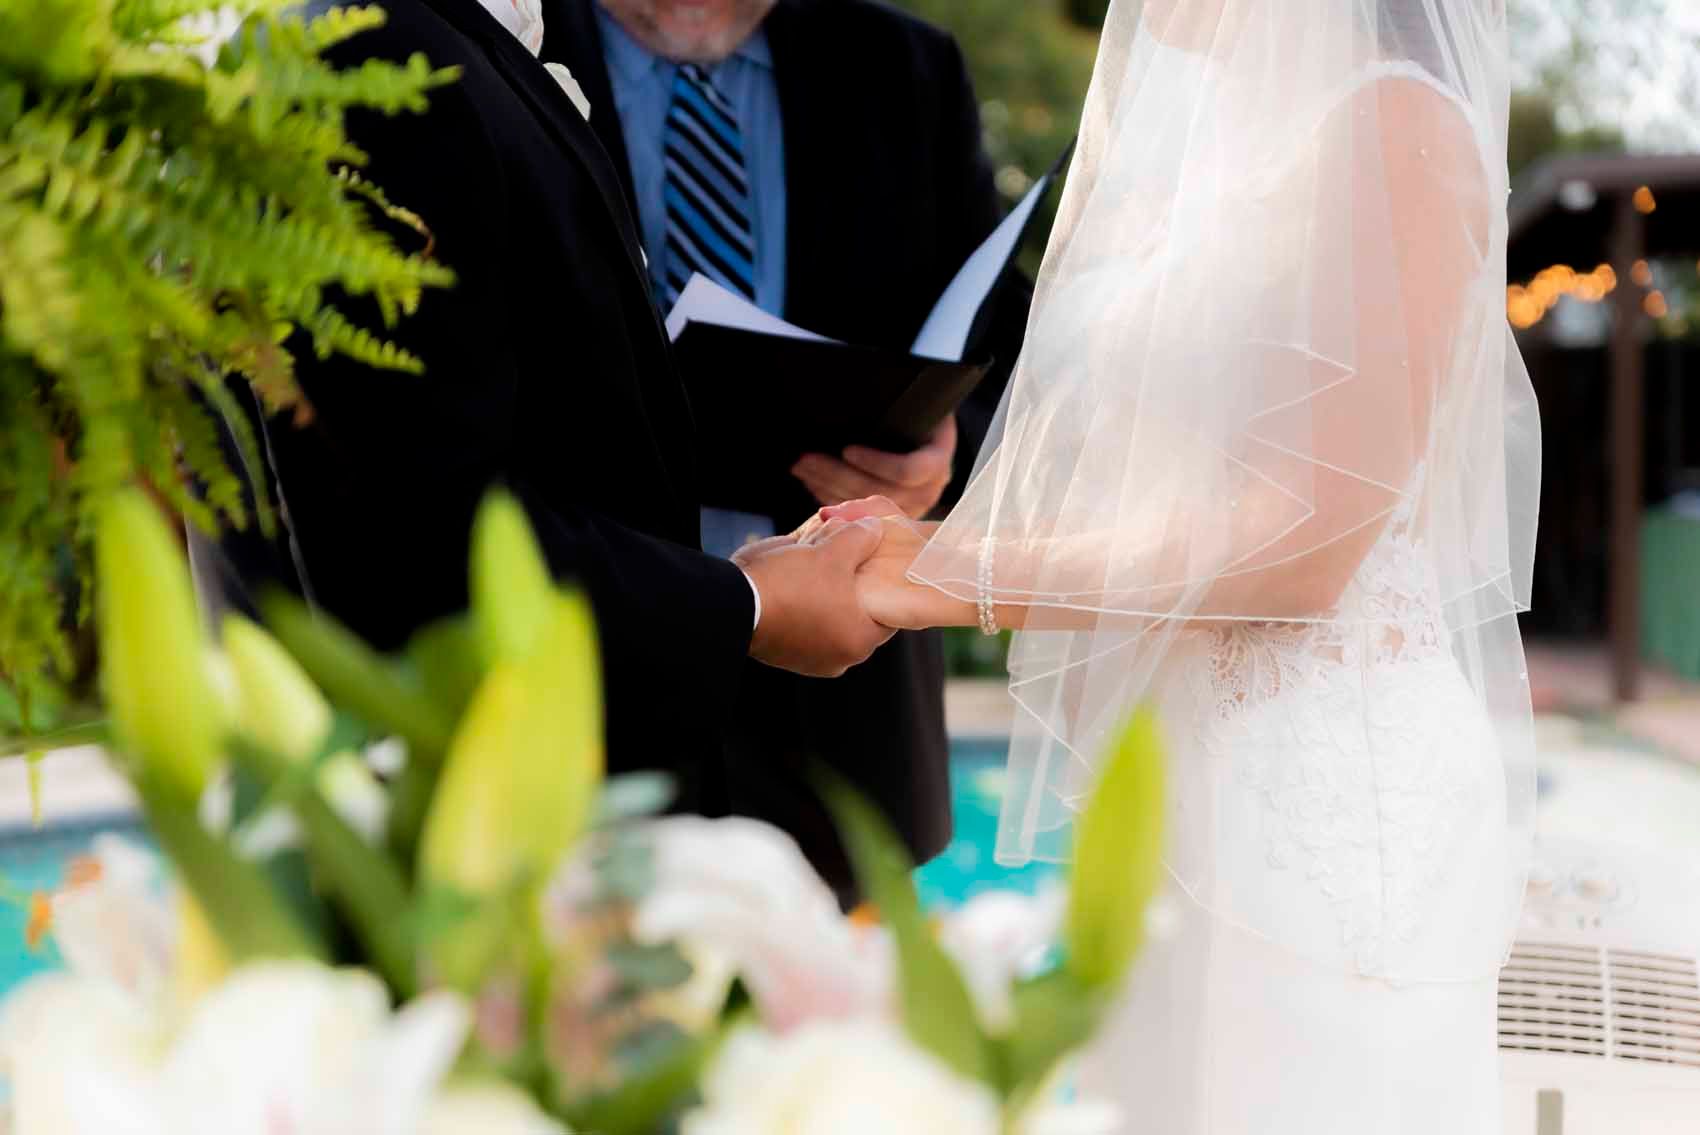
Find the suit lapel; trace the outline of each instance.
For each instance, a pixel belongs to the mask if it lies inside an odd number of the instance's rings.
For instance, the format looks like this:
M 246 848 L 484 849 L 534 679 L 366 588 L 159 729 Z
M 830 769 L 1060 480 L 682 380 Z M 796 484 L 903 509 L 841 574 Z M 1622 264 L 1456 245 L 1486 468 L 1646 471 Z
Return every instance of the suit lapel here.
M 657 350 L 652 365 L 640 364 L 635 378 L 652 412 L 652 423 L 664 421 L 676 431 L 674 437 L 660 446 L 661 460 L 669 472 L 681 507 L 681 526 L 694 524 L 694 429 L 688 399 L 673 370 L 660 315 L 653 308 L 648 274 L 642 263 L 641 246 L 621 175 L 598 137 L 538 58 L 534 57 L 474 0 L 426 0 L 441 16 L 480 45 L 517 94 L 527 103 L 557 141 L 576 158 L 592 179 L 623 244 L 632 273 L 631 282 L 642 299 Z M 611 95 L 604 91 L 599 113 L 617 122 Z M 605 68 L 586 65 L 586 73 L 601 74 L 606 87 Z M 592 101 L 592 117 L 598 113 L 598 104 Z M 577 79 L 580 70 L 568 64 Z
M 573 154 L 591 177 L 621 238 L 629 261 L 647 293 L 647 275 L 642 266 L 639 240 L 618 171 L 594 132 L 539 59 L 535 58 L 475 0 L 426 0 L 434 10 L 483 47 L 493 64 L 564 148 Z M 603 104 L 603 114 L 613 114 L 611 99 Z
M 579 82 L 592 106 L 590 124 L 610 158 L 632 217 L 637 217 L 636 195 L 631 175 L 629 156 L 608 70 L 600 26 L 594 10 L 595 0 L 544 0 L 542 7 L 545 31 L 541 54 L 543 61 L 564 63 Z

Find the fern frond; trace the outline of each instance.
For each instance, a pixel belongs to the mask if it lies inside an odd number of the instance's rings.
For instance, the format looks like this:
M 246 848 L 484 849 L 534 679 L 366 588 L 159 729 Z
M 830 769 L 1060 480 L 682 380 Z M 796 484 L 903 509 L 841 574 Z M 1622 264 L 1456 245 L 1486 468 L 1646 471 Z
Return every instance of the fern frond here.
M 424 370 L 422 361 L 396 344 L 386 341 L 351 323 L 333 307 L 324 306 L 300 320 L 301 326 L 311 335 L 318 356 L 325 359 L 333 354 L 341 354 L 372 367 L 421 375 Z
M 237 450 L 243 477 L 253 490 L 254 518 L 261 532 L 269 539 L 276 535 L 276 512 L 270 499 L 268 481 L 264 474 L 264 457 L 259 440 L 251 421 L 233 396 L 224 375 L 203 366 L 196 369 L 194 381 L 201 395 L 226 426 Z M 197 475 L 205 478 L 213 475 L 214 471 L 210 466 L 202 467 L 191 461 L 191 467 Z M 241 527 L 245 520 L 233 512 L 233 522 Z
M 37 358 L 48 370 L 61 370 L 70 365 L 75 343 L 83 332 L 84 308 L 71 270 L 66 261 L 68 238 L 59 223 L 37 211 L 9 201 L 0 205 L 0 333 L 9 349 Z
M 430 260 L 434 250 L 435 238 L 422 218 L 412 210 L 396 205 L 389 200 L 380 187 L 363 177 L 350 167 L 344 166 L 337 171 L 338 179 L 348 192 L 369 202 L 384 216 L 411 229 L 425 239 L 425 245 L 420 257 Z
M 354 37 L 360 33 L 382 27 L 386 21 L 386 14 L 381 7 L 367 5 L 331 8 L 305 24 L 304 51 L 317 55 Z
M 0 75 L 26 76 L 48 88 L 92 82 L 99 74 L 104 61 L 125 42 L 99 3 L 88 0 L 32 0 L 27 4 L 0 4 Z
M 284 341 L 298 325 L 317 352 L 341 353 L 373 366 L 417 374 L 420 360 L 326 304 L 327 295 L 371 296 L 386 327 L 417 307 L 425 288 L 447 285 L 453 274 L 429 258 L 429 227 L 352 168 L 366 159 L 348 140 L 343 118 L 356 107 L 390 114 L 424 109 L 428 93 L 455 77 L 418 59 L 336 71 L 319 54 L 383 22 L 381 10 L 354 6 L 307 19 L 284 10 L 294 0 L 34 0 L 0 4 L 0 702 L 11 694 L 37 711 L 53 705 L 78 664 L 69 636 L 87 618 L 91 520 L 104 495 L 143 479 L 191 520 L 209 529 L 256 521 L 269 532 L 274 520 L 269 500 L 246 502 L 218 425 L 227 423 L 241 464 L 259 468 L 260 444 L 225 382 L 245 382 L 269 412 L 311 416 Z M 208 64 L 187 49 L 220 25 L 241 21 Z M 384 219 L 407 226 L 424 239 L 427 256 L 395 247 Z
M 240 483 L 225 463 L 220 431 L 205 405 L 197 400 L 194 388 L 179 381 L 177 375 L 166 375 L 155 390 L 155 402 L 162 430 L 154 431 L 166 441 L 153 458 L 157 463 L 151 479 L 190 523 L 210 534 L 219 531 L 222 521 L 238 528 L 247 524 Z

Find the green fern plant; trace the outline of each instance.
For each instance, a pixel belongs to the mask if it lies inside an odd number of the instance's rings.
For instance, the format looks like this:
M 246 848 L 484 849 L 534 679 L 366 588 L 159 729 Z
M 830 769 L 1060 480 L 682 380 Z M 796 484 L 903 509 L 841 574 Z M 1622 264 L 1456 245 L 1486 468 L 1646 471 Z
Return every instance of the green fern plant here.
M 334 9 L 313 18 L 287 13 L 279 0 L 0 0 L 0 731 L 35 733 L 53 725 L 83 668 L 74 649 L 89 610 L 90 539 L 96 506 L 115 489 L 140 481 L 201 529 L 273 523 L 266 500 L 249 516 L 211 415 L 227 407 L 229 378 L 246 379 L 270 411 L 309 416 L 283 342 L 295 328 L 320 356 L 340 353 L 377 367 L 417 373 L 420 363 L 374 330 L 354 324 L 327 301 L 335 292 L 374 300 L 386 328 L 415 308 L 424 289 L 451 283 L 450 271 L 433 261 L 424 225 L 355 171 L 365 159 L 344 131 L 345 112 L 358 107 L 392 113 L 421 111 L 429 90 L 455 77 L 416 56 L 402 66 L 371 62 L 339 72 L 320 58 L 325 50 L 383 22 L 378 8 Z M 418 231 L 417 247 L 407 250 L 374 223 L 378 215 Z M 239 416 L 227 414 L 250 464 L 258 453 Z M 235 32 L 212 47 L 220 21 Z

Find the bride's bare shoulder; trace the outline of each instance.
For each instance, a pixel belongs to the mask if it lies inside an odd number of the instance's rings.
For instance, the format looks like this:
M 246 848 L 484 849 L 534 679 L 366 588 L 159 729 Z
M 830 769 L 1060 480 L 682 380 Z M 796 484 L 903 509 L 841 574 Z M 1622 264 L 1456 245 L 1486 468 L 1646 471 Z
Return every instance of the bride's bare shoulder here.
M 1352 115 L 1361 154 L 1370 158 L 1397 212 L 1418 216 L 1440 213 L 1455 215 L 1466 224 L 1479 248 L 1486 248 L 1494 204 L 1493 179 L 1485 137 L 1466 104 L 1415 68 L 1396 68 L 1373 74 L 1356 87 L 1343 109 Z
M 1354 94 L 1354 107 L 1373 113 L 1380 128 L 1384 148 L 1390 152 L 1419 153 L 1423 150 L 1464 167 L 1481 170 L 1483 161 L 1481 136 L 1466 103 L 1438 83 L 1412 68 L 1403 67 L 1373 74 Z

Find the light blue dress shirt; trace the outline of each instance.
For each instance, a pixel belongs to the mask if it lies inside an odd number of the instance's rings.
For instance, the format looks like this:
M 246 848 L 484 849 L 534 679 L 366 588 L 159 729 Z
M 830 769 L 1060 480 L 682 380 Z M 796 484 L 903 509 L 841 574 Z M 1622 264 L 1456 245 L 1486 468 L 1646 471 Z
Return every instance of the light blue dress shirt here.
M 755 237 L 755 284 L 757 305 L 772 315 L 783 315 L 786 279 L 786 187 L 781 111 L 769 44 L 759 27 L 732 55 L 707 70 L 713 85 L 735 106 L 744 143 L 744 163 L 751 190 L 751 227 Z M 652 285 L 662 280 L 666 267 L 663 142 L 677 65 L 646 50 L 598 4 L 595 8 L 602 36 L 604 53 L 627 152 Z M 727 557 L 748 541 L 774 535 L 774 524 L 768 517 L 704 508 L 701 519 L 703 549 Z
M 783 315 L 786 278 L 786 189 L 781 110 L 769 45 L 760 28 L 729 57 L 707 69 L 712 83 L 735 107 L 744 144 L 744 162 L 751 189 L 751 227 L 755 237 L 755 280 L 757 305 L 772 315 Z M 663 139 L 678 65 L 652 54 L 629 35 L 600 5 L 596 5 L 606 62 L 629 159 L 642 235 L 652 280 L 659 281 L 665 270 L 665 229 Z

